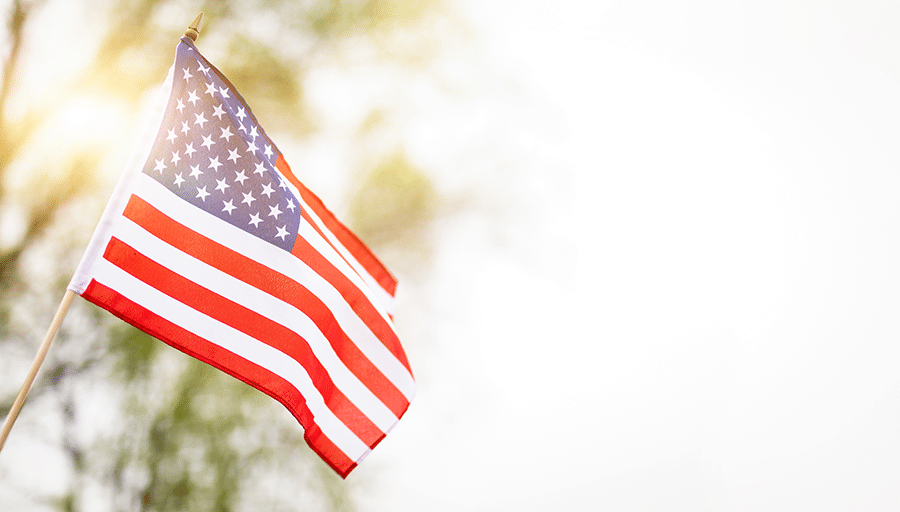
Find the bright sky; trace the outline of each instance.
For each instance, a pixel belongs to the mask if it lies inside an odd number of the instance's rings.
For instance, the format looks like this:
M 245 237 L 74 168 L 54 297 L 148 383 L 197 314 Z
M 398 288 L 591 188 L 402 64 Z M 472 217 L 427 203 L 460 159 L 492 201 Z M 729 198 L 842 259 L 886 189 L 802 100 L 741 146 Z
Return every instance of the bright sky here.
M 900 507 L 900 398 L 899 345 L 900 157 L 897 150 L 900 73 L 900 8 L 895 2 L 703 2 L 518 2 L 490 0 L 463 2 L 496 69 L 517 76 L 528 98 L 517 117 L 498 107 L 494 118 L 482 111 L 475 119 L 494 128 L 500 151 L 528 152 L 508 161 L 520 167 L 502 170 L 518 209 L 499 237 L 483 219 L 463 222 L 442 244 L 435 286 L 444 287 L 432 331 L 438 348 L 418 355 L 421 391 L 409 415 L 369 459 L 386 468 L 372 487 L 379 500 L 361 496 L 362 510 L 714 510 L 885 510 Z M 484 184 L 501 195 L 504 189 L 485 175 Z

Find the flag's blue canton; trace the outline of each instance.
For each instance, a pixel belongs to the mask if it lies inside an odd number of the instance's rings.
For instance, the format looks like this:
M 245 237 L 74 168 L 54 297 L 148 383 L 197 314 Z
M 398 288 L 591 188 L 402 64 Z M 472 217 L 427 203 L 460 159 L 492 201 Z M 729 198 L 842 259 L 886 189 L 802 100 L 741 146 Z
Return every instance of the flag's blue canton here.
M 164 118 L 163 124 L 143 171 L 183 199 L 227 222 L 290 252 L 296 239 L 301 216 L 299 202 L 286 185 L 274 165 L 278 155 L 238 94 L 187 44 L 179 44 L 176 54 L 172 93 Z

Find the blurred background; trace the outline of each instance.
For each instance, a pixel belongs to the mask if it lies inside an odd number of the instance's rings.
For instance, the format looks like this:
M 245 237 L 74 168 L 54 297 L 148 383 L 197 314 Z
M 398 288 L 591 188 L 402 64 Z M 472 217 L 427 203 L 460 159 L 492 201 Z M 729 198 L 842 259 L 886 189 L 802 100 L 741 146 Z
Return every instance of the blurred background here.
M 132 329 L 84 301 L 75 301 L 0 458 L 0 509 L 33 511 L 415 511 L 588 509 L 621 511 L 890 510 L 900 508 L 900 266 L 900 122 L 900 3 L 882 1 L 684 1 L 338 0 L 271 1 L 2 0 L 0 104 L 0 415 L 5 417 L 172 60 L 178 39 L 199 10 L 205 12 L 197 47 L 238 87 L 297 175 L 373 248 L 400 280 L 396 321 L 420 388 L 405 419 L 346 481 L 339 480 L 305 445 L 299 425 L 276 401 Z

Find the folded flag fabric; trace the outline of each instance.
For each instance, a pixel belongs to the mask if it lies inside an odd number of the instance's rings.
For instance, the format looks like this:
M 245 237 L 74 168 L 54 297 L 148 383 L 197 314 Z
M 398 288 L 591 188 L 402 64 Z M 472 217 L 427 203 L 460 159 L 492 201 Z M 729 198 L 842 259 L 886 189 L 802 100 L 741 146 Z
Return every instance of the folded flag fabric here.
M 298 180 L 234 86 L 202 56 L 189 38 L 182 38 L 145 135 L 139 140 L 68 288 L 152 336 L 255 387 L 281 402 L 301 422 L 308 445 L 341 476 L 346 477 L 395 425 L 408 408 L 416 387 L 407 357 L 394 329 L 392 313 L 396 280 L 371 251 Z

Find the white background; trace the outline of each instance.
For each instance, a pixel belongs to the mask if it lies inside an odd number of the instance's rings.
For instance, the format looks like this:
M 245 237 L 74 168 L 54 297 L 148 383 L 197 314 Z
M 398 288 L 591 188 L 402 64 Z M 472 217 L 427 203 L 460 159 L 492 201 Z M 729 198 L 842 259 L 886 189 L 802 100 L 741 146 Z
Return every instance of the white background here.
M 515 75 L 527 100 L 518 114 L 487 106 L 473 110 L 469 129 L 478 126 L 510 156 L 500 178 L 478 177 L 493 194 L 515 194 L 516 211 L 496 234 L 485 219 L 471 219 L 443 232 L 434 286 L 439 295 L 429 328 L 437 346 L 410 349 L 421 389 L 406 418 L 360 469 L 377 464 L 378 476 L 359 497 L 363 510 L 715 510 L 890 510 L 900 507 L 900 342 L 898 118 L 900 83 L 900 8 L 893 2 L 780 1 L 488 2 L 463 3 L 494 68 Z

